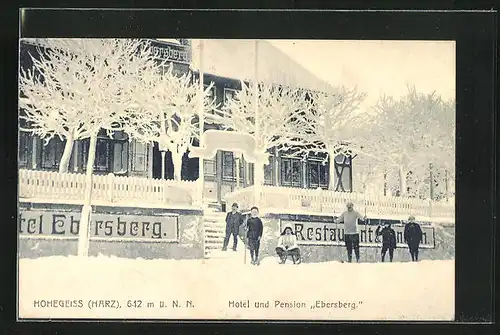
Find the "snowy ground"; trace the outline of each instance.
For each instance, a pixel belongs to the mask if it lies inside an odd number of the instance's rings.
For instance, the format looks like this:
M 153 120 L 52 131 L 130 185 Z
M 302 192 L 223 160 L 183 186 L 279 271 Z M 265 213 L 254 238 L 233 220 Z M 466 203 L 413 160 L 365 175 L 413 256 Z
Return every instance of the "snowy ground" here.
M 24 318 L 40 317 L 45 318 L 135 318 L 176 319 L 180 318 L 233 319 L 290 319 L 355 320 L 452 320 L 454 316 L 454 261 L 424 261 L 417 263 L 369 263 L 353 264 L 334 262 L 295 265 L 291 264 L 279 265 L 274 258 L 263 259 L 260 266 L 244 265 L 242 253 L 237 251 L 227 259 L 199 260 L 136 260 L 102 256 L 80 259 L 75 256 L 32 259 L 20 259 L 19 264 L 19 317 Z M 47 307 L 47 300 L 61 300 L 68 307 Z M 94 300 L 115 300 L 106 306 L 94 308 Z M 269 307 L 255 308 L 255 302 L 269 302 Z M 240 303 L 249 303 L 249 307 L 235 307 Z M 304 303 L 303 307 L 289 307 L 295 303 Z M 174 307 L 176 299 L 180 307 Z

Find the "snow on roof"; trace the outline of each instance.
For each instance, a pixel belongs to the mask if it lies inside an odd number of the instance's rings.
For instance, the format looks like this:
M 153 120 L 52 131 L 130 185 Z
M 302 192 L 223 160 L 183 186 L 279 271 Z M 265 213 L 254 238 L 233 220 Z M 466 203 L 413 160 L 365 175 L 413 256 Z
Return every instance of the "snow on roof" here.
M 217 40 L 203 40 L 203 69 L 205 73 L 230 78 L 245 80 L 253 80 L 254 76 L 255 48 L 255 40 L 230 40 L 232 39 Z M 284 85 L 296 88 L 302 88 L 324 92 L 329 92 L 333 90 L 332 86 L 326 82 L 320 79 L 273 45 L 267 41 L 259 40 L 258 53 L 258 76 L 260 82 Z M 199 70 L 199 40 L 192 40 L 192 70 Z
M 181 45 L 180 41 L 177 39 L 169 39 L 159 38 L 156 40 L 163 42 L 171 43 L 172 44 Z

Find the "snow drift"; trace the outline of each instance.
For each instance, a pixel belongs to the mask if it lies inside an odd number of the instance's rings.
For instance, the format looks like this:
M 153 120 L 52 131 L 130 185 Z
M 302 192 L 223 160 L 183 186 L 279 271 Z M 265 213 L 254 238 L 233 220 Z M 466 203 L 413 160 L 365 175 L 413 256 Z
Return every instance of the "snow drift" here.
M 242 251 L 236 252 L 227 251 L 228 257 L 209 260 L 159 260 L 127 259 L 102 256 L 85 258 L 56 256 L 36 259 L 19 259 L 19 317 L 24 318 L 88 318 L 177 319 L 181 318 L 222 319 L 299 319 L 339 320 L 452 320 L 454 316 L 454 260 L 395 263 L 368 263 L 352 264 L 335 262 L 292 264 L 279 265 L 274 257 L 263 258 L 260 266 L 244 264 Z M 101 300 L 116 301 L 112 304 L 97 304 Z M 256 307 L 256 303 L 261 303 L 261 307 Z

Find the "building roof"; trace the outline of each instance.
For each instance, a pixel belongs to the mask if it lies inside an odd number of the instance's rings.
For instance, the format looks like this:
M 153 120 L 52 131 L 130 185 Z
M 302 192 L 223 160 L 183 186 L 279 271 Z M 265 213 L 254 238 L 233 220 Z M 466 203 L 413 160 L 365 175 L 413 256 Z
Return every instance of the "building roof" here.
M 252 81 L 254 77 L 255 49 L 255 40 L 249 40 L 213 39 L 211 40 L 203 40 L 203 71 L 206 73 L 224 77 L 248 81 Z M 333 90 L 332 86 L 326 82 L 320 79 L 273 45 L 265 40 L 259 40 L 258 51 L 258 80 L 261 82 L 313 90 L 323 92 L 329 92 Z M 199 40 L 192 40 L 192 70 L 199 71 Z

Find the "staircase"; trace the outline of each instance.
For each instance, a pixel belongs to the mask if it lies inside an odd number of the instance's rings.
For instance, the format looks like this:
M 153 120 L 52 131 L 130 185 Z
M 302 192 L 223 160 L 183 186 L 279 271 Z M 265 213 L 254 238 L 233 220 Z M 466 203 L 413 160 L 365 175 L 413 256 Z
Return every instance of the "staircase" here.
M 225 235 L 225 221 L 226 213 L 220 211 L 214 208 L 206 207 L 204 210 L 204 254 L 205 258 L 211 258 L 214 251 L 222 249 Z
M 208 203 L 204 205 L 204 255 L 205 259 L 221 259 L 234 258 L 240 256 L 239 258 L 243 259 L 244 247 L 243 241 L 239 240 L 238 243 L 238 250 L 236 253 L 231 249 L 233 244 L 233 237 L 231 236 L 228 247 L 228 251 L 222 251 L 223 244 L 225 236 L 225 229 L 226 225 L 225 220 L 227 213 L 221 211 L 221 206 L 217 203 Z

